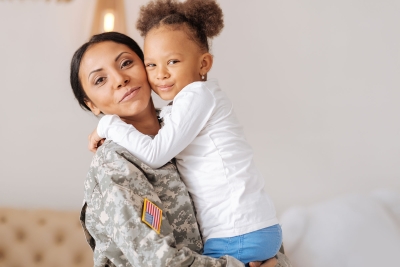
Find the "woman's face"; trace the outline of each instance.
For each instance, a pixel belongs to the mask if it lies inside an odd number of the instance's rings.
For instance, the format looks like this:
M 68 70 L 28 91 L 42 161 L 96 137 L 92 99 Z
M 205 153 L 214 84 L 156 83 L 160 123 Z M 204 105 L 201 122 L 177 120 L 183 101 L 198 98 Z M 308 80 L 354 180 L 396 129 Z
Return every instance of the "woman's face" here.
M 123 119 L 129 119 L 136 116 L 152 107 L 151 102 L 151 92 L 143 62 L 130 48 L 125 45 L 110 41 L 107 41 L 91 46 L 85 53 L 81 61 L 79 76 L 83 89 L 90 100 L 86 103 L 96 116 L 101 112 L 105 114 L 115 114 L 119 116 Z

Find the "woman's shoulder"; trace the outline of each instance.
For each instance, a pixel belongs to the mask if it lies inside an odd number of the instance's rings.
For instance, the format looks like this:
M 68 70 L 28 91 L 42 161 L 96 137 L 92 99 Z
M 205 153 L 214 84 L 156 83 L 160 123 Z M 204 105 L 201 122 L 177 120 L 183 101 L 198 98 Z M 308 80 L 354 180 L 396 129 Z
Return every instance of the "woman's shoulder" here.
M 124 165 L 129 165 L 133 164 L 139 167 L 144 163 L 134 156 L 125 148 L 119 145 L 111 140 L 106 140 L 98 149 L 94 156 L 92 162 L 92 166 L 97 167 L 108 168 L 120 170 Z
M 175 165 L 172 161 L 157 169 L 154 169 L 150 167 L 142 161 L 133 155 L 125 148 L 110 140 L 106 140 L 99 148 L 94 157 L 92 161 L 91 167 L 97 169 L 101 168 L 103 172 L 112 172 L 114 173 L 119 172 L 127 174 L 133 172 L 138 172 L 143 174 L 147 177 L 157 175 L 158 173 L 173 172 L 177 172 L 177 169 Z

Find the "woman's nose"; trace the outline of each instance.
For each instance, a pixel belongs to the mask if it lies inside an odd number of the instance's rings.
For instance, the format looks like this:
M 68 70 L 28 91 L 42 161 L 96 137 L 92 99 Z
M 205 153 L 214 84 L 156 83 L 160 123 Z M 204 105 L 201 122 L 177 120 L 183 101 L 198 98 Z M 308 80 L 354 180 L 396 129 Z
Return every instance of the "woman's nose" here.
M 118 82 L 117 88 L 120 88 L 125 86 L 129 83 L 129 79 L 125 78 L 126 79 L 122 79 L 122 80 Z
M 125 86 L 129 83 L 130 79 L 129 76 L 125 75 L 123 74 L 125 73 L 115 73 L 114 80 L 115 78 L 115 87 L 119 89 Z

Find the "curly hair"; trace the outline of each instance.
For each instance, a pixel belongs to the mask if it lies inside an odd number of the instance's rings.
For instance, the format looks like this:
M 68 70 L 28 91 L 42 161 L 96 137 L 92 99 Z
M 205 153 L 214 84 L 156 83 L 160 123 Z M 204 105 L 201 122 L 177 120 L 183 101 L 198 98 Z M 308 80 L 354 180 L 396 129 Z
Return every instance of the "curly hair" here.
M 208 38 L 212 38 L 218 35 L 224 26 L 222 10 L 215 0 L 186 0 L 186 2 L 180 2 L 177 0 L 154 0 L 146 5 L 141 7 L 139 18 L 136 25 L 137 28 L 140 32 L 141 36 L 145 37 L 151 29 L 160 27 L 161 26 L 168 26 L 174 29 L 180 29 L 186 31 L 189 37 L 197 43 L 201 49 L 208 52 L 209 51 Z

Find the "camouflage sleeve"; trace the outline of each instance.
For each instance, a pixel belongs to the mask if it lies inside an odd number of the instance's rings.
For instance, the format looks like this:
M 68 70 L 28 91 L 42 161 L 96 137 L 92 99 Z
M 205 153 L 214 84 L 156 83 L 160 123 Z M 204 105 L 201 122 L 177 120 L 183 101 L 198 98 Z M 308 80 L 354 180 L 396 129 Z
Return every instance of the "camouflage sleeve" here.
M 203 252 L 203 244 L 199 227 L 196 219 L 194 207 L 190 196 L 185 185 L 180 177 L 176 167 L 173 163 L 169 163 L 158 169 L 153 169 L 144 164 L 136 158 L 131 155 L 128 151 L 120 150 L 118 153 L 141 170 L 149 182 L 153 187 L 154 191 L 162 202 L 164 214 L 172 228 L 176 246 L 179 249 L 183 247 L 187 247 L 192 250 L 200 254 Z
M 122 156 L 114 151 L 107 150 L 102 162 L 97 161 L 95 168 L 91 168 L 92 176 L 99 180 L 98 194 L 93 194 L 90 202 L 94 209 L 91 213 L 96 215 L 98 222 L 95 227 L 102 230 L 108 238 L 103 240 L 98 238 L 99 235 L 94 234 L 96 251 L 103 254 L 117 266 L 130 266 L 123 263 L 128 261 L 131 266 L 191 266 L 195 267 L 222 266 L 243 267 L 242 263 L 231 257 L 227 256 L 217 259 L 201 255 L 185 247 L 177 250 L 172 228 L 166 216 L 163 215 L 159 234 L 141 221 L 144 197 L 146 198 L 163 210 L 163 205 L 148 179 L 135 165 L 131 164 Z

